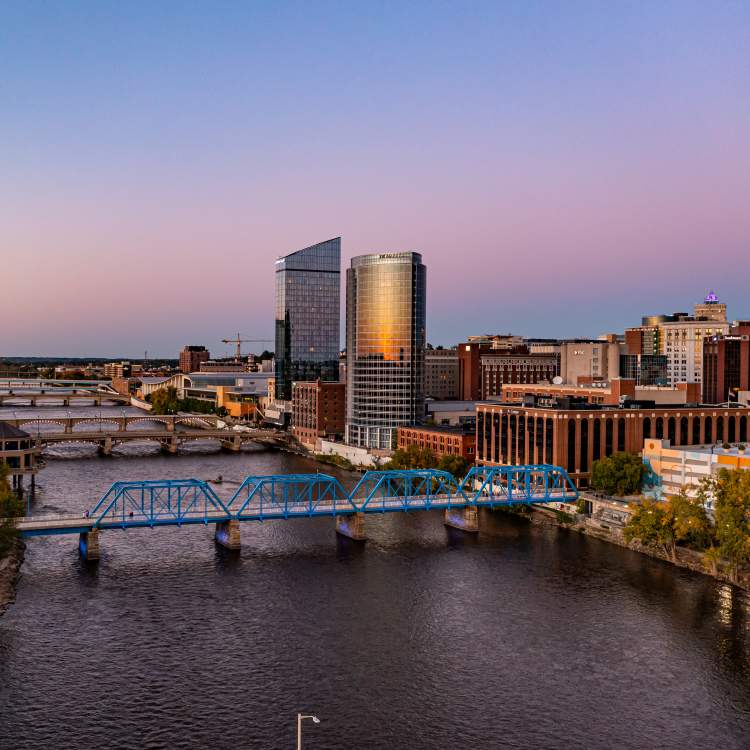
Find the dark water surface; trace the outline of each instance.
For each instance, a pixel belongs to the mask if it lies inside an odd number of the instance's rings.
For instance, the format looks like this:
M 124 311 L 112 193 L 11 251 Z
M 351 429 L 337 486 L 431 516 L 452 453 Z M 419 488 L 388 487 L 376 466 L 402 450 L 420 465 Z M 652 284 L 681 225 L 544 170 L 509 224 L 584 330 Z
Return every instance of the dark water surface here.
M 731 587 L 574 533 L 533 527 L 508 516 L 484 514 L 478 539 L 445 529 L 438 512 L 367 517 L 369 541 L 363 545 L 335 539 L 332 519 L 311 519 L 242 525 L 243 551 L 229 554 L 215 547 L 210 526 L 102 533 L 102 562 L 87 566 L 78 559 L 75 536 L 30 539 L 16 603 L 0 621 L 0 746 L 2 750 L 57 748 L 294 748 L 296 711 L 317 712 L 323 723 L 305 726 L 305 748 L 413 750 L 432 748 L 750 748 L 750 599 Z M 35 512 L 71 512 L 91 506 L 114 480 L 224 476 L 227 495 L 245 474 L 314 470 L 318 467 L 300 458 L 261 450 L 236 456 L 216 453 L 51 460 L 41 474 Z

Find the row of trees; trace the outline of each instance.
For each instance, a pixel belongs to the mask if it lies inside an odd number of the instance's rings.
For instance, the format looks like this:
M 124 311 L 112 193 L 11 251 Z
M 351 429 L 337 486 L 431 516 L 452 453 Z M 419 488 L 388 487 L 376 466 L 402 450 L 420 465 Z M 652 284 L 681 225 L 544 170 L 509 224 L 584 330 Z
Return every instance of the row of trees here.
M 704 552 L 711 572 L 716 573 L 725 560 L 730 578 L 736 581 L 741 570 L 750 563 L 750 471 L 722 469 L 718 474 L 704 479 L 695 498 L 689 497 L 683 492 L 664 501 L 645 500 L 635 507 L 624 533 L 627 541 L 637 540 L 646 545 L 660 548 L 672 561 L 676 560 L 677 546 L 681 545 Z M 713 500 L 713 519 L 706 513 L 705 506 L 709 500 Z
M 9 468 L 4 462 L 0 462 L 0 558 L 5 557 L 14 545 L 17 535 L 14 519 L 23 514 L 23 503 L 16 493 L 11 488 L 9 480 Z
M 149 395 L 146 400 L 152 405 L 152 413 L 160 415 L 176 414 L 179 412 L 202 413 L 215 413 L 220 416 L 224 416 L 228 413 L 224 407 L 220 407 L 216 408 L 211 404 L 201 400 L 191 398 L 179 399 L 176 387 L 172 386 L 160 389 Z
M 438 460 L 429 449 L 412 445 L 404 449 L 397 449 L 389 462 L 382 468 L 395 470 L 402 469 L 414 469 L 435 468 L 449 472 L 459 479 L 465 475 L 468 469 L 468 462 L 460 455 L 445 455 Z

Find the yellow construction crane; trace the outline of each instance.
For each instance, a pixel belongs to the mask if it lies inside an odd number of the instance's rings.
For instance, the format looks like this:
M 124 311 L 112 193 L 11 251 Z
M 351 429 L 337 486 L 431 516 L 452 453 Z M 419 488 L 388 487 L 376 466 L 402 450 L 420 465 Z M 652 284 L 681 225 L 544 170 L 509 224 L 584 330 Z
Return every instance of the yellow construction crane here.
M 221 339 L 222 343 L 229 344 L 235 344 L 236 348 L 235 361 L 240 362 L 242 358 L 241 349 L 241 344 L 244 343 L 254 342 L 271 343 L 272 340 L 249 338 L 241 338 L 241 334 L 238 332 L 236 338 L 230 339 Z

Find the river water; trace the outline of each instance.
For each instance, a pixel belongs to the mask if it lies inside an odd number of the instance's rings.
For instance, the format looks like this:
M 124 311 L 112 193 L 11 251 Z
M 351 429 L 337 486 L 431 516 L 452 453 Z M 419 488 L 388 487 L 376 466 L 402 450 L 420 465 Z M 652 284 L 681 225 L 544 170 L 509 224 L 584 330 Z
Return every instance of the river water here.
M 0 621 L 0 749 L 7 750 L 54 748 L 166 748 L 294 748 L 296 711 L 315 712 L 322 724 L 305 723 L 305 748 L 411 750 L 443 748 L 750 748 L 750 598 L 732 587 L 575 533 L 534 526 L 504 514 L 483 514 L 478 538 L 444 528 L 440 513 L 419 513 L 368 517 L 366 544 L 337 539 L 331 518 L 242 524 L 242 551 L 231 554 L 214 546 L 211 526 L 102 533 L 102 561 L 86 565 L 78 557 L 76 536 L 30 539 L 15 603 Z M 246 474 L 316 471 L 321 467 L 294 455 L 258 449 L 223 455 L 205 445 L 176 456 L 149 455 L 149 446 L 130 446 L 114 458 L 99 458 L 82 448 L 58 448 L 41 473 L 33 513 L 78 511 L 91 506 L 115 480 L 224 476 L 221 493 L 229 493 Z

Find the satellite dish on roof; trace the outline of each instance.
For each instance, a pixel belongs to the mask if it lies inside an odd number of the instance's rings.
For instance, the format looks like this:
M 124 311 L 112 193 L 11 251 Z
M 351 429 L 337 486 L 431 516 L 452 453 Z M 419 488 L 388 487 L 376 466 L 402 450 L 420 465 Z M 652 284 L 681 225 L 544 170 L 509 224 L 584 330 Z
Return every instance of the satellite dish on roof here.
M 554 377 L 552 381 L 554 385 L 559 385 L 563 384 L 563 378 L 559 375 Z

